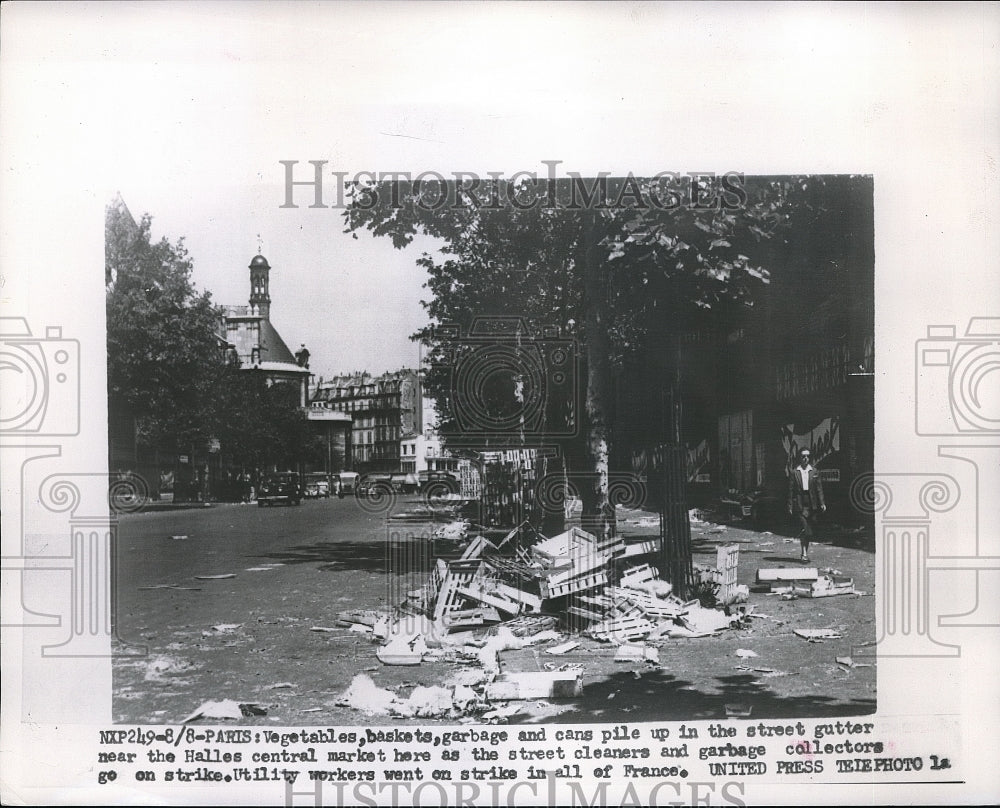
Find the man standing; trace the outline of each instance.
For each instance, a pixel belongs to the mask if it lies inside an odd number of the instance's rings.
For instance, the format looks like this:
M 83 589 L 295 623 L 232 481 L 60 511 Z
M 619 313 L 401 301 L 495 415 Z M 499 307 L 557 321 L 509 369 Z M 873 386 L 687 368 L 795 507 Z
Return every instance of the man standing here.
M 810 464 L 810 450 L 804 449 L 800 452 L 799 465 L 791 470 L 788 493 L 788 512 L 793 515 L 797 515 L 800 521 L 802 530 L 801 539 L 801 561 L 809 562 L 808 550 L 812 535 L 812 525 L 817 510 L 826 511 L 821 479 L 818 470 Z

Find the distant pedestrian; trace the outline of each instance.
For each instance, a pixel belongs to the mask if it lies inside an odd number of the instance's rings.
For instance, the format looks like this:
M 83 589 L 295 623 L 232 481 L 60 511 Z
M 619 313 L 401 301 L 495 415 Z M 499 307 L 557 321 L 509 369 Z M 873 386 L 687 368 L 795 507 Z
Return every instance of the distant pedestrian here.
M 801 529 L 801 561 L 809 562 L 809 545 L 812 540 L 816 511 L 826 511 L 821 479 L 818 470 L 810 464 L 810 451 L 804 448 L 799 454 L 799 463 L 790 473 L 788 493 L 788 513 L 799 518 Z

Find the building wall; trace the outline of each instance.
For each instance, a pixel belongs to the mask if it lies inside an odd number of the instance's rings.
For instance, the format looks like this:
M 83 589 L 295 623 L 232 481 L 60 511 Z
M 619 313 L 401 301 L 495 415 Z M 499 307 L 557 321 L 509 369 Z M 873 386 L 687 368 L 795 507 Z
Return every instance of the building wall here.
M 402 469 L 401 441 L 404 435 L 418 434 L 422 428 L 421 390 L 419 377 L 414 370 L 404 369 L 374 377 L 364 373 L 341 376 L 321 382 L 313 396 L 313 404 L 330 407 L 348 413 L 352 419 L 350 458 L 349 465 L 352 470 L 362 473 L 377 471 L 397 472 Z
M 259 362 L 260 328 L 259 318 L 240 316 L 239 311 L 248 307 L 229 307 L 226 318 L 226 338 L 234 347 L 242 366 L 248 366 Z

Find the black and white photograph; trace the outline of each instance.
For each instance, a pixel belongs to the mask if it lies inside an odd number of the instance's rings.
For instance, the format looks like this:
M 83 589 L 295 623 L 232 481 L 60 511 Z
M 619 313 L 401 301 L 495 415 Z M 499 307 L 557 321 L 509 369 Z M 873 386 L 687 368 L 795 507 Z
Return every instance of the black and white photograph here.
M 0 16 L 0 437 L 3 599 L 0 782 L 4 804 L 538 805 L 981 804 L 1000 797 L 993 758 L 1000 617 L 1000 352 L 995 201 L 1000 134 L 1000 5 L 995 4 L 196 2 L 6 3 Z
M 295 244 L 288 257 L 234 254 L 202 273 L 185 246 L 150 234 L 156 218 L 135 216 L 119 194 L 106 211 L 110 467 L 124 510 L 118 522 L 116 640 L 124 645 L 113 661 L 115 721 L 138 724 L 231 717 L 241 725 L 276 719 L 283 724 L 596 722 L 866 715 L 875 711 L 874 518 L 864 493 L 872 486 L 874 426 L 873 179 L 863 176 L 681 176 L 391 181 L 345 187 L 340 234 L 321 220 L 313 234 L 295 210 L 326 199 L 324 166 L 285 163 L 284 202 L 260 223 L 274 244 Z M 245 303 L 217 306 L 194 276 L 244 288 Z M 377 282 L 383 253 L 373 239 L 398 248 L 399 281 L 388 289 Z M 380 287 L 381 306 L 365 308 L 366 281 Z

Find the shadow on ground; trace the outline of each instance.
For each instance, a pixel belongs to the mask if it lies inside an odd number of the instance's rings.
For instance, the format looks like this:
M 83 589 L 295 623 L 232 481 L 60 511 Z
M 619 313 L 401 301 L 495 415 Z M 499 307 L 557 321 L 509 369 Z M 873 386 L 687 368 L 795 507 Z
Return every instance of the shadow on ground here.
M 706 693 L 693 688 L 690 682 L 659 670 L 650 670 L 637 680 L 631 672 L 616 673 L 596 682 L 585 684 L 583 696 L 574 700 L 572 708 L 547 720 L 563 723 L 588 723 L 614 721 L 657 721 L 723 719 L 727 718 L 726 705 L 752 705 L 751 719 L 828 717 L 873 714 L 876 709 L 876 699 L 856 699 L 844 700 L 818 695 L 781 697 L 750 675 L 731 675 L 714 677 L 720 683 L 718 692 Z M 525 723 L 532 720 L 518 721 L 512 718 L 512 723 Z
M 264 559 L 285 564 L 317 564 L 320 571 L 340 571 L 351 570 L 381 573 L 407 574 L 428 572 L 432 569 L 434 560 L 430 543 L 418 541 L 388 542 L 318 542 L 313 544 L 292 546 L 278 551 L 250 556 L 256 559 Z

